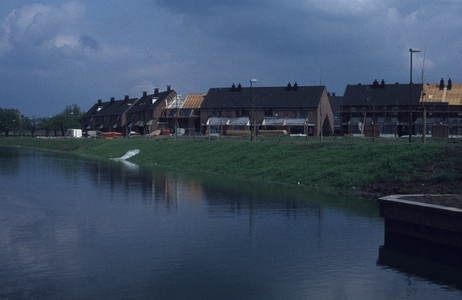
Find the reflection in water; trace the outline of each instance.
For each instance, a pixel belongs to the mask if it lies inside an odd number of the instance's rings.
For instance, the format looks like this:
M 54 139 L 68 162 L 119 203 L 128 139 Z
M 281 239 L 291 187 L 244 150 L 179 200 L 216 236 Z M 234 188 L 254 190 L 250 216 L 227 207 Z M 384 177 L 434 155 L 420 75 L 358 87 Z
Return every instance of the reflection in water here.
M 440 280 L 438 285 L 426 277 L 413 283 L 413 291 L 408 290 L 408 275 L 377 264 L 377 250 L 383 243 L 383 220 L 379 217 L 377 204 L 357 197 L 329 194 L 293 187 L 234 179 L 147 166 L 137 166 L 114 161 L 89 160 L 69 155 L 0 147 L 0 298 L 17 299 L 31 298 L 40 299 L 271 299 L 354 299 L 395 298 L 418 299 L 433 298 L 456 299 L 462 296 L 459 286 Z

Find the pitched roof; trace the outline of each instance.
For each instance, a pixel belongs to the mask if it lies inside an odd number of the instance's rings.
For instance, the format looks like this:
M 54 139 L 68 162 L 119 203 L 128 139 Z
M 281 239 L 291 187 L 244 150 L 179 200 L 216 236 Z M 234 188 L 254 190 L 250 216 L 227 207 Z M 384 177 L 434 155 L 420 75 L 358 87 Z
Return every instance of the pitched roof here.
M 423 88 L 425 94 L 421 101 L 430 102 L 445 102 L 451 105 L 462 105 L 462 84 L 456 84 L 449 82 L 445 85 L 443 81 L 439 84 L 425 84 Z
M 155 93 L 148 96 L 145 92 L 143 95 L 136 104 L 131 107 L 127 113 L 135 113 L 145 111 L 154 110 L 157 106 L 162 104 L 165 103 L 165 100 L 174 97 L 176 94 L 174 90 L 167 90 L 167 91 Z
M 132 104 L 136 103 L 137 98 L 129 98 L 127 95 L 124 100 L 116 100 L 113 98 L 107 102 L 103 102 L 100 100 L 94 105 L 92 107 L 83 117 L 85 118 L 88 117 L 109 116 L 114 115 L 120 115 L 130 108 Z
M 317 107 L 325 90 L 325 86 L 302 86 L 270 87 L 241 87 L 234 86 L 230 88 L 210 88 L 202 104 L 201 108 L 242 108 L 251 106 L 251 97 L 253 97 L 256 106 L 260 108 L 288 108 L 293 107 L 297 108 L 304 107 Z
M 347 85 L 343 98 L 343 106 L 352 105 L 362 106 L 379 105 L 395 106 L 400 105 L 409 105 L 410 97 L 412 96 L 411 100 L 413 105 L 418 105 L 422 91 L 422 84 L 412 84 L 412 94 L 410 92 L 410 84 L 385 84 L 383 79 L 381 85 L 376 81 L 371 85 Z
M 185 102 L 182 108 L 185 109 L 191 109 L 200 108 L 206 94 L 190 94 L 186 96 Z

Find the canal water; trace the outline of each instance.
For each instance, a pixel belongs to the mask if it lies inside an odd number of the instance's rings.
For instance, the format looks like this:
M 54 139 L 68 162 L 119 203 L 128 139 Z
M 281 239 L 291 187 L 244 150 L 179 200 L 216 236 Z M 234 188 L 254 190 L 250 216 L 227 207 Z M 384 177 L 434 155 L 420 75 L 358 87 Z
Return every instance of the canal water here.
M 95 160 L 64 154 L 37 151 L 18 148 L 0 147 L 0 299 L 462 299 L 462 287 L 459 269 L 415 257 L 384 247 L 384 225 L 375 202 L 357 197 L 324 193 L 303 188 L 255 182 L 119 162 Z

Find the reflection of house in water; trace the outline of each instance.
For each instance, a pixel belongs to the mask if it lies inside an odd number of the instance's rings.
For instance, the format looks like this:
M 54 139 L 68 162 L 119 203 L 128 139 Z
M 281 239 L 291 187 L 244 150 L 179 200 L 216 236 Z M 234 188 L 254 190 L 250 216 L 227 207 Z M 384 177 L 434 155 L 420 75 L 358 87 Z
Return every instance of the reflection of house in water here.
M 203 188 L 200 181 L 193 177 L 188 177 L 172 172 L 161 170 L 141 168 L 137 165 L 127 162 L 122 162 L 103 163 L 96 163 L 88 165 L 92 168 L 88 173 L 93 175 L 90 181 L 103 189 L 108 187 L 111 194 L 117 196 L 124 195 L 129 200 L 140 200 L 144 202 L 176 208 L 179 202 L 200 202 L 204 201 Z

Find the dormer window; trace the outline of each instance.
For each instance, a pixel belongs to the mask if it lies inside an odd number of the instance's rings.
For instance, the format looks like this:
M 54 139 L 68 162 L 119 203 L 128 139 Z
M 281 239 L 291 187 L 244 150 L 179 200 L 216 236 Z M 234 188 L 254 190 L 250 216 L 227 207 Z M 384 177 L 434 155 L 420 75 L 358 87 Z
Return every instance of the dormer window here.
M 153 104 L 160 98 L 152 98 L 152 103 L 150 104 Z
M 98 106 L 96 110 L 98 113 L 103 107 L 102 106 Z

